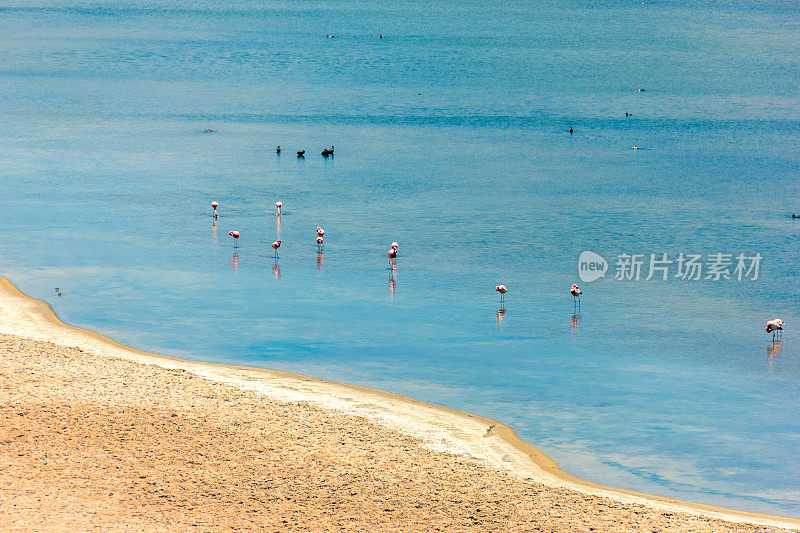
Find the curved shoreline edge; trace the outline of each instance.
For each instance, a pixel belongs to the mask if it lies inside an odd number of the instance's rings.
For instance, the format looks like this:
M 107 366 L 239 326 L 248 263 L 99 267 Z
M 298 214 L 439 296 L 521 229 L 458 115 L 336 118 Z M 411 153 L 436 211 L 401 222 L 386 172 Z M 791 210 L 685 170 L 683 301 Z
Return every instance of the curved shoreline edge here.
M 606 486 L 584 480 L 561 470 L 558 464 L 536 447 L 520 439 L 512 429 L 498 421 L 461 411 L 424 402 L 397 394 L 355 385 L 348 385 L 283 371 L 193 361 L 155 354 L 124 345 L 93 331 L 69 325 L 61 321 L 48 303 L 28 296 L 4 277 L 0 277 L 0 332 L 34 339 L 175 370 L 185 370 L 207 379 L 262 394 L 278 401 L 305 402 L 321 407 L 358 416 L 422 440 L 425 446 L 433 450 L 466 455 L 483 461 L 493 467 L 553 487 L 565 488 L 626 503 L 639 504 L 665 511 L 685 513 L 733 522 L 800 530 L 800 519 L 733 510 L 704 504 L 693 503 Z

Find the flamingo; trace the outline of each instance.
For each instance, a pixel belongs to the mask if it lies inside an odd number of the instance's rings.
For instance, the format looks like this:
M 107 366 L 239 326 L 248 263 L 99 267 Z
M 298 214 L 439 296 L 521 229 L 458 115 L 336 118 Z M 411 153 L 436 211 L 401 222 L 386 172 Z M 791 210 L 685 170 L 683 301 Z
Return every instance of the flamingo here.
M 500 300 L 501 306 L 504 304 L 504 296 L 507 292 L 507 287 L 504 285 L 497 285 L 495 289 L 496 291 L 500 293 L 501 301 Z
M 582 291 L 580 290 L 576 284 L 573 284 L 569 292 L 573 295 L 574 299 L 574 304 L 575 304 L 579 306 L 580 304 L 580 296 L 582 295 Z
M 318 237 L 324 237 L 324 233 L 325 233 L 324 229 L 318 226 L 316 229 L 316 234 L 317 232 Z
M 391 248 L 396 252 L 398 248 L 398 243 L 396 242 L 392 242 L 391 244 Z
M 211 205 L 213 212 L 213 217 L 216 218 L 218 217 L 217 208 L 219 204 L 215 201 L 212 201 Z
M 229 235 L 233 237 L 234 239 L 234 246 L 237 247 L 238 247 L 238 240 L 240 236 L 240 235 L 239 231 L 231 230 L 233 231 L 229 231 Z
M 281 240 L 278 240 L 272 243 L 273 250 L 274 249 L 275 251 L 275 259 L 278 259 L 278 249 L 281 245 Z
M 772 332 L 773 336 L 773 340 L 775 340 L 775 336 L 777 331 L 784 331 L 782 326 L 786 323 L 780 319 L 774 319 L 769 321 L 768 321 L 765 328 L 768 333 Z
M 323 242 L 323 238 L 320 236 L 318 236 L 316 240 L 316 242 L 318 246 L 318 251 L 320 251 L 322 250 Z
M 282 202 L 278 201 L 275 205 L 278 211 L 276 216 L 280 216 L 281 214 Z
M 395 270 L 396 266 L 394 260 L 397 256 L 397 252 L 394 248 L 390 248 L 387 253 L 388 256 L 390 261 L 390 268 Z

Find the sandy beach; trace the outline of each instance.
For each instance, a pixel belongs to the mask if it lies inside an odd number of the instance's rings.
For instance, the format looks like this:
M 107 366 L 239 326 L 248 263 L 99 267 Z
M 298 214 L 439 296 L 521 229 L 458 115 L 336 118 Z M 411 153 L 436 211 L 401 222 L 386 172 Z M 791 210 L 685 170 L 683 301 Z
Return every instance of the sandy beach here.
M 776 531 L 800 528 L 800 521 L 733 511 L 633 493 L 583 482 L 560 471 L 556 464 L 498 422 L 379 391 L 328 382 L 294 374 L 181 360 L 131 349 L 95 333 L 62 324 L 45 303 L 29 298 L 0 278 L 0 454 L 4 467 L 0 473 L 0 529 L 17 531 L 70 530 L 177 531 L 189 530 L 366 531 Z

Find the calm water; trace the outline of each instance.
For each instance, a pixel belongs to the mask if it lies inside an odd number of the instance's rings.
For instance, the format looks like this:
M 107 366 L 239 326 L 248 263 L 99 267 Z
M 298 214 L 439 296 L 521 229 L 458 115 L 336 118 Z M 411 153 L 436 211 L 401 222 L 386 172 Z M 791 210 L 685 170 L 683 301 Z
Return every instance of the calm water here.
M 60 317 L 143 349 L 210 361 L 266 366 L 385 389 L 503 420 L 578 476 L 606 484 L 730 507 L 800 517 L 800 323 L 797 255 L 800 223 L 788 215 L 800 211 L 800 8 L 795 2 L 609 3 L 603 7 L 564 1 L 506 8 L 489 2 L 398 2 L 386 7 L 369 2 L 114 2 L 0 2 L 0 179 L 4 217 L 0 230 L 0 270 L 25 291 L 52 303 Z M 674 279 L 626 281 L 612 279 L 618 253 L 762 254 L 759 279 L 704 281 Z M 579 317 L 567 289 L 578 280 L 577 257 L 591 249 L 611 262 L 606 279 L 587 284 Z M 789 323 L 781 344 L 773 345 L 764 331 L 765 321 L 776 316 Z M 401 243 L 396 274 L 389 271 L 386 251 L 391 240 Z M 498 282 L 509 286 L 505 317 L 499 316 Z M 326 228 L 324 256 L 317 256 L 314 227 Z M 220 219 L 212 226 L 209 203 L 220 201 Z M 234 228 L 243 236 L 236 252 L 227 233 Z M 319 151 L 333 143 L 336 157 L 324 160 Z M 269 243 L 283 239 L 277 265 Z M 284 202 L 284 217 L 272 216 L 276 200 Z

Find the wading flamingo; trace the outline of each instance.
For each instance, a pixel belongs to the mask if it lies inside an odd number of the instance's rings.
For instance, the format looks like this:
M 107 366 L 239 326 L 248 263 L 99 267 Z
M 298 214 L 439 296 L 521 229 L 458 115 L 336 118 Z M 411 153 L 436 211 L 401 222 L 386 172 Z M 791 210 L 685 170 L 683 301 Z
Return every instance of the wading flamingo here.
M 281 240 L 278 240 L 272 243 L 273 250 L 274 249 L 275 251 L 275 259 L 278 259 L 278 250 L 281 245 Z
M 321 251 L 323 246 L 323 239 L 320 235 L 316 238 L 316 242 L 318 246 L 318 251 Z
M 780 319 L 774 319 L 769 321 L 768 321 L 765 328 L 767 333 L 771 332 L 773 336 L 773 340 L 775 339 L 776 333 L 780 331 L 779 335 L 782 335 L 783 328 L 784 322 Z
M 324 233 L 325 233 L 324 229 L 318 226 L 316 229 L 317 236 L 320 237 L 324 237 Z
M 500 295 L 501 301 L 500 299 L 501 307 L 504 303 L 504 297 L 507 292 L 507 287 L 504 285 L 497 285 L 495 289 L 496 291 L 500 293 Z
M 276 215 L 279 216 L 281 215 L 282 202 L 281 201 L 277 201 L 275 205 L 277 209 L 277 211 Z
M 580 290 L 576 284 L 573 284 L 569 292 L 573 295 L 574 299 L 574 304 L 578 306 L 580 306 L 580 296 L 582 295 L 582 291 Z
M 240 235 L 239 231 L 231 230 L 233 231 L 229 231 L 229 235 L 233 237 L 234 241 L 234 247 L 238 247 L 238 240 L 240 236 Z
M 212 212 L 214 218 L 217 218 L 218 216 L 217 208 L 219 204 L 215 201 L 212 201 L 211 205 L 213 214 Z

